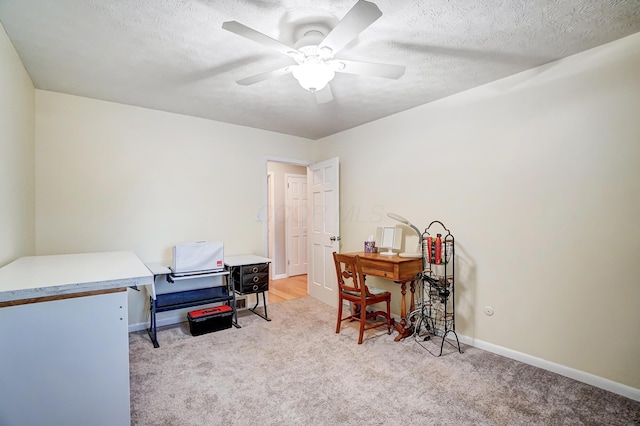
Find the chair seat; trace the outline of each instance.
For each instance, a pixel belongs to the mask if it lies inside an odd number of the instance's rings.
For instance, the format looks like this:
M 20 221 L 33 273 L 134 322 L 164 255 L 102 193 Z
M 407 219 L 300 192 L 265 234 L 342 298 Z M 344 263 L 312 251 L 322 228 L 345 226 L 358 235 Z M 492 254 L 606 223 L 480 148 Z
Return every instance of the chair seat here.
M 388 291 L 386 290 L 375 287 L 373 287 L 369 286 L 368 288 L 370 293 L 373 295 L 379 295 L 384 293 Z M 343 292 L 350 295 L 358 297 L 360 296 L 360 292 L 357 292 L 345 290 Z

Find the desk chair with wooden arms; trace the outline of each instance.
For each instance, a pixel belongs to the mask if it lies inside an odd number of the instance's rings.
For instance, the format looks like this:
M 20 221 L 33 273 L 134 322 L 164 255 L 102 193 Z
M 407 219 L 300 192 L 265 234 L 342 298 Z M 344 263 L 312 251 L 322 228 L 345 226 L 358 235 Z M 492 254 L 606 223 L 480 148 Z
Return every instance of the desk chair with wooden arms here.
M 382 326 L 386 324 L 388 329 L 388 334 L 392 333 L 392 318 L 390 312 L 390 305 L 391 293 L 374 287 L 367 286 L 363 275 L 359 256 L 352 257 L 339 254 L 334 251 L 333 255 L 336 268 L 339 290 L 338 316 L 337 320 L 336 333 L 340 332 L 342 321 L 351 320 L 358 320 L 360 323 L 358 344 L 362 344 L 364 331 L 370 329 Z M 354 305 L 358 306 L 360 310 L 354 310 L 350 316 L 342 318 L 343 301 L 347 301 Z M 367 307 L 382 302 L 386 302 L 386 312 L 382 311 L 376 311 L 367 313 Z M 375 319 L 378 315 L 386 318 L 386 322 L 367 322 L 367 320 Z

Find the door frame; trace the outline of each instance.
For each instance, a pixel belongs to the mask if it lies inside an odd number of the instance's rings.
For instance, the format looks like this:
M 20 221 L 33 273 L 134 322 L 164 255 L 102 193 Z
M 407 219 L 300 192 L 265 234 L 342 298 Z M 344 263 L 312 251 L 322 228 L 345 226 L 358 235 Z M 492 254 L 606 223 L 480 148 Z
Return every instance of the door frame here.
M 275 230 L 275 221 L 273 212 L 270 210 L 271 206 L 270 200 L 273 203 L 274 193 L 274 172 L 267 172 L 267 197 L 266 208 L 265 210 L 267 214 L 267 242 L 268 246 L 266 252 L 269 259 L 275 252 L 275 245 L 274 238 L 270 237 L 274 234 Z M 275 268 L 269 268 L 270 272 L 270 279 L 275 279 Z
M 296 159 L 284 157 L 270 156 L 265 156 L 263 167 L 264 172 L 262 184 L 263 192 L 263 201 L 264 211 L 266 212 L 266 216 L 263 221 L 263 243 L 264 253 L 269 253 L 269 220 L 272 216 L 269 212 L 269 202 L 268 195 L 269 197 L 268 170 L 268 163 L 271 162 L 282 163 L 307 167 L 315 162 L 312 161 Z M 276 271 L 272 266 L 271 270 Z M 288 273 L 288 266 L 287 271 Z

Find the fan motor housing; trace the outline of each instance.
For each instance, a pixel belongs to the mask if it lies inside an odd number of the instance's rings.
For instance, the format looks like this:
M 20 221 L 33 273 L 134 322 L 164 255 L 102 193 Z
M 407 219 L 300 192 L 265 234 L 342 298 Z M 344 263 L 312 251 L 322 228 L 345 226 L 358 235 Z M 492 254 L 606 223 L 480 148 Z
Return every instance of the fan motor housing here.
M 323 32 L 315 29 L 311 29 L 304 33 L 302 37 L 295 42 L 294 47 L 299 50 L 303 51 L 306 55 L 308 53 L 302 49 L 306 47 L 311 46 L 316 47 L 322 42 L 326 36 Z

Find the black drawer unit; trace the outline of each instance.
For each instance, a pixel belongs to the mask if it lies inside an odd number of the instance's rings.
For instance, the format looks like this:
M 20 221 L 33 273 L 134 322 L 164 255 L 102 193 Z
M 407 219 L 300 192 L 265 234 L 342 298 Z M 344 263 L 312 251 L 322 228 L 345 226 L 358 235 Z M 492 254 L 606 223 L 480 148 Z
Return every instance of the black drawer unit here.
M 235 292 L 242 294 L 249 294 L 268 291 L 269 281 L 269 263 L 261 263 L 259 264 L 237 266 L 231 267 L 231 278 L 234 282 Z
M 268 321 L 271 321 L 267 312 L 267 301 L 266 294 L 269 289 L 269 271 L 271 259 L 254 255 L 240 255 L 225 257 L 225 267 L 229 274 L 227 278 L 232 289 L 232 294 L 239 294 L 244 295 L 251 294 L 255 294 L 256 301 L 255 306 L 247 308 L 248 310 Z M 262 294 L 263 306 L 263 313 L 256 310 L 259 304 L 260 294 Z M 237 312 L 236 314 L 236 324 L 237 322 Z

